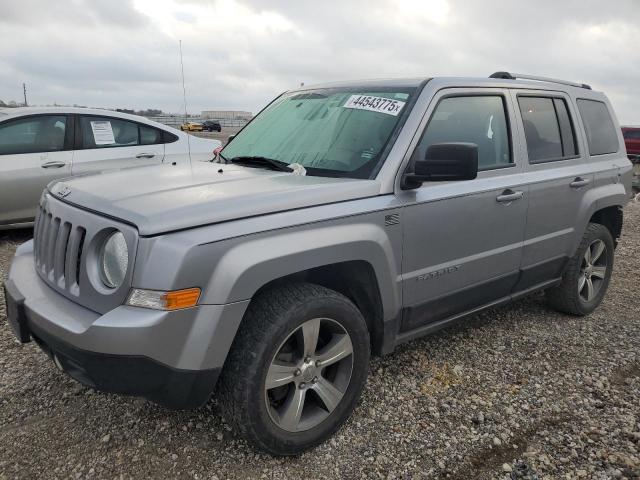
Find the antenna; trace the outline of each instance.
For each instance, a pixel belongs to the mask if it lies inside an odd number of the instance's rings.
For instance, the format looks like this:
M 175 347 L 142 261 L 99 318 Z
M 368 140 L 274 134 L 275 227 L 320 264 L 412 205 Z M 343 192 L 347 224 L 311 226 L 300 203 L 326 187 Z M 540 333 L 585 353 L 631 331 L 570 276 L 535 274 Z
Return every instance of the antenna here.
M 187 110 L 186 91 L 185 84 L 184 69 L 182 49 L 182 42 L 183 41 L 179 40 L 179 46 L 181 66 L 182 81 L 183 93 L 184 108 L 185 120 L 185 125 L 187 122 L 187 116 L 188 118 Z M 190 135 L 187 131 L 187 138 L 189 157 L 191 163 L 190 148 Z

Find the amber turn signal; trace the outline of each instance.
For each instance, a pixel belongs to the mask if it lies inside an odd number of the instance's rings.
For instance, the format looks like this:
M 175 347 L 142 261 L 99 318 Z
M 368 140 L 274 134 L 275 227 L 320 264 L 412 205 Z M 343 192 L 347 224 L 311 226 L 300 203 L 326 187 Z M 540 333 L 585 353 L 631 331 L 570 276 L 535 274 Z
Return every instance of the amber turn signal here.
M 166 310 L 173 310 L 192 307 L 198 304 L 197 303 L 200 295 L 200 288 L 191 288 L 187 289 L 167 292 L 162 296 L 162 300 L 164 300 Z

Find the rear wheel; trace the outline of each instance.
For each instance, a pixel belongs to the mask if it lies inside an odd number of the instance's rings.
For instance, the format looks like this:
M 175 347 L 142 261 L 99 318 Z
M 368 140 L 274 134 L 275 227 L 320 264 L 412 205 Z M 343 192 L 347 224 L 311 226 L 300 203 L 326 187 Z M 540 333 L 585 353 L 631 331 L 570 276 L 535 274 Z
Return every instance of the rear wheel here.
M 316 285 L 300 283 L 275 288 L 257 297 L 251 304 L 234 342 L 220 382 L 221 405 L 227 419 L 243 436 L 260 449 L 276 455 L 295 455 L 322 442 L 335 432 L 350 415 L 355 406 L 366 380 L 370 352 L 368 331 L 363 316 L 351 301 L 337 292 Z
M 557 286 L 547 290 L 546 295 L 551 306 L 560 311 L 576 315 L 585 315 L 591 313 L 601 302 L 605 294 L 612 274 L 614 255 L 614 244 L 612 236 L 607 228 L 600 224 L 590 223 L 584 234 L 582 241 L 575 254 L 570 260 L 563 275 L 562 282 Z

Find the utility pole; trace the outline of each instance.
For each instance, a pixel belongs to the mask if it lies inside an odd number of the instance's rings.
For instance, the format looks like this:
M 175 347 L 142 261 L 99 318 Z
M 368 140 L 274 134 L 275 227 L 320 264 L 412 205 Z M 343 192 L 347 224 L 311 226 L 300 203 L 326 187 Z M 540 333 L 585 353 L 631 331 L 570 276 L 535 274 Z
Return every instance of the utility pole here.
M 26 85 L 27 84 L 23 83 L 24 102 L 24 104 L 25 107 L 28 106 L 26 92 Z

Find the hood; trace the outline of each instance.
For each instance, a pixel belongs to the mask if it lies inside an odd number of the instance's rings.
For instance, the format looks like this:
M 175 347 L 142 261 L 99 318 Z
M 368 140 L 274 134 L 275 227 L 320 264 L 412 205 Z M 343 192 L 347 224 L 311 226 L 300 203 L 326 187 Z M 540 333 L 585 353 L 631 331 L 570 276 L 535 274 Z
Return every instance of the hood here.
M 137 226 L 141 235 L 150 235 L 253 216 L 379 195 L 379 185 L 378 181 L 306 176 L 228 164 L 193 161 L 192 165 L 176 165 L 166 164 L 128 169 L 95 175 L 69 178 L 49 185 L 49 192 L 68 203 L 112 217 Z

